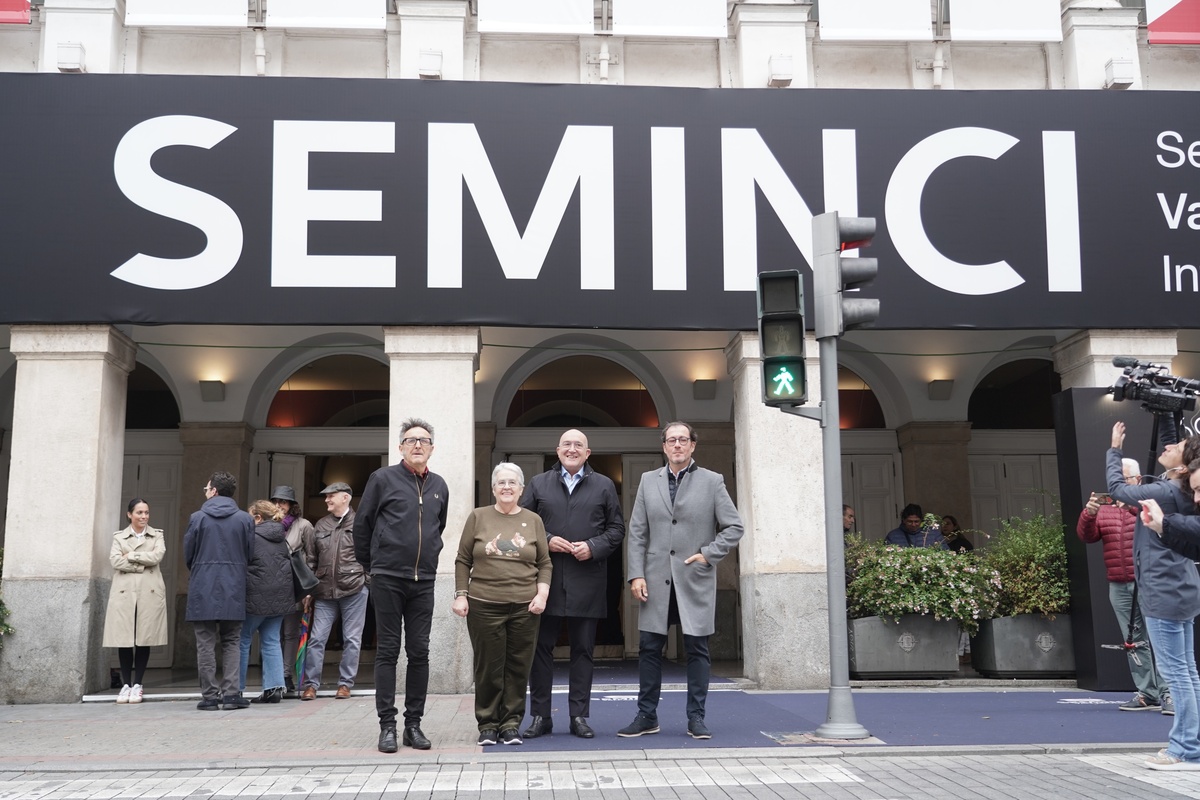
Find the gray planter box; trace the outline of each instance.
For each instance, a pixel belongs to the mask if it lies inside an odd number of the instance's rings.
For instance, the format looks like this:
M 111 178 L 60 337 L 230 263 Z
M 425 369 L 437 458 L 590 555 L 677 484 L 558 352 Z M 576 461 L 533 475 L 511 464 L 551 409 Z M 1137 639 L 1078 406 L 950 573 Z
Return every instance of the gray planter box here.
M 1072 633 L 1069 615 L 1059 614 L 1052 620 L 1040 614 L 1028 614 L 982 621 L 979 634 L 971 640 L 972 664 L 976 671 L 985 676 L 1004 678 L 1071 676 L 1075 671 Z
M 928 615 L 907 615 L 900 617 L 897 624 L 878 617 L 871 617 L 849 620 L 849 669 L 851 676 L 860 679 L 895 678 L 931 678 L 952 677 L 958 674 L 957 646 L 959 638 L 958 624 L 952 621 L 939 621 Z

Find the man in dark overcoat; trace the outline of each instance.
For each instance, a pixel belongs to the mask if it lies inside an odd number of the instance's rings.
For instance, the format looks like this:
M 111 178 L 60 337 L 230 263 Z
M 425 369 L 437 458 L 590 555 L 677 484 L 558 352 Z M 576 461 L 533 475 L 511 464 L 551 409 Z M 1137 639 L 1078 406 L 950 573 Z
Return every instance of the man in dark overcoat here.
M 608 615 L 606 590 L 608 570 L 607 558 L 620 549 L 626 531 L 614 482 L 586 464 L 590 453 L 587 437 L 577 429 L 563 433 L 556 451 L 559 465 L 531 479 L 519 503 L 540 516 L 545 526 L 553 567 L 549 597 L 541 621 L 529 683 L 531 723 L 522 735 L 529 739 L 552 732 L 551 701 L 554 650 L 564 619 L 567 625 L 570 648 L 568 708 L 571 733 L 582 738 L 594 738 L 594 732 L 588 723 L 594 664 L 593 655 L 598 621 Z
M 639 689 L 638 712 L 633 722 L 617 733 L 624 738 L 659 733 L 657 708 L 661 692 L 662 656 L 670 624 L 680 624 L 687 656 L 687 699 L 688 735 L 698 739 L 712 738 L 704 720 L 711 665 L 707 639 L 714 631 L 718 564 L 743 536 L 743 523 L 726 489 L 722 475 L 699 467 L 692 458 L 698 437 L 690 424 L 674 421 L 663 428 L 662 441 L 669 465 L 642 475 L 629 525 L 626 570 L 633 598 L 641 603 L 639 614 Z
M 190 572 L 186 619 L 194 624 L 197 652 L 197 665 L 202 694 L 198 709 L 207 710 L 247 708 L 250 704 L 239 692 L 241 627 L 246 615 L 246 588 L 247 566 L 253 554 L 254 540 L 254 521 L 248 513 L 238 508 L 232 497 L 236 490 L 236 479 L 229 472 L 219 471 L 211 475 L 204 489 L 206 500 L 200 510 L 191 515 L 184 539 L 185 562 Z M 216 655 L 219 642 L 223 678 L 218 682 L 216 674 Z

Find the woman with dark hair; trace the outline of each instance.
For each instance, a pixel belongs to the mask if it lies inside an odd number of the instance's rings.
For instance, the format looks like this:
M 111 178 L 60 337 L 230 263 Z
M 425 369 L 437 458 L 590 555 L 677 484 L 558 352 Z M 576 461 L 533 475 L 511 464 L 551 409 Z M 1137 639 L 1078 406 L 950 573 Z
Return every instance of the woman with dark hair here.
M 246 599 L 246 615 L 241 634 L 240 688 L 244 693 L 250 648 L 255 631 L 259 632 L 262 666 L 262 694 L 249 702 L 256 703 L 279 703 L 284 694 L 285 684 L 280 636 L 283 617 L 293 609 L 295 604 L 290 553 L 281 521 L 285 515 L 283 510 L 268 500 L 257 500 L 247 509 L 255 523 L 254 553 L 247 566 Z
M 961 526 L 953 515 L 943 515 L 940 530 L 948 549 L 954 552 L 973 551 L 973 544 L 963 535 Z
M 1141 485 L 1129 485 L 1123 472 L 1122 453 L 1126 425 L 1119 421 L 1114 424 L 1106 462 L 1108 493 L 1117 501 L 1145 508 L 1135 525 L 1133 549 L 1138 600 L 1159 672 L 1168 685 L 1175 713 L 1167 747 L 1144 763 L 1153 770 L 1200 770 L 1200 683 L 1195 660 L 1194 619 L 1200 612 L 1200 576 L 1192 559 L 1169 548 L 1151 526 L 1156 523 L 1151 508 L 1162 514 L 1195 514 L 1195 507 L 1188 482 L 1188 465 L 1200 452 L 1200 437 L 1166 444 L 1158 460 L 1166 471 L 1157 479 L 1147 476 Z M 1163 442 L 1175 439 L 1172 425 L 1163 435 Z
M 123 686 L 117 699 L 118 704 L 141 703 L 143 699 L 143 679 L 152 646 L 165 645 L 168 641 L 165 585 L 159 568 L 166 552 L 162 531 L 149 526 L 150 512 L 148 504 L 140 497 L 129 501 L 127 508 L 128 527 L 114 534 L 109 559 L 115 571 L 108 601 L 102 646 L 117 647 Z

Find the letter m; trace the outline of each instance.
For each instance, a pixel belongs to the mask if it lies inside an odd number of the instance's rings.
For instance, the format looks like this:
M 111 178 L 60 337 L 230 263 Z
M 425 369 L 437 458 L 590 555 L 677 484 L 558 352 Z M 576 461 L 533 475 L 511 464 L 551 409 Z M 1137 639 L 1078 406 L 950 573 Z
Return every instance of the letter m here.
M 463 182 L 471 194 L 506 279 L 537 279 L 577 183 L 580 188 L 580 289 L 614 289 L 614 197 L 612 127 L 568 125 L 523 235 L 519 232 L 475 125 L 464 123 L 430 123 L 429 130 L 428 235 L 428 286 L 432 288 L 461 288 L 463 251 Z

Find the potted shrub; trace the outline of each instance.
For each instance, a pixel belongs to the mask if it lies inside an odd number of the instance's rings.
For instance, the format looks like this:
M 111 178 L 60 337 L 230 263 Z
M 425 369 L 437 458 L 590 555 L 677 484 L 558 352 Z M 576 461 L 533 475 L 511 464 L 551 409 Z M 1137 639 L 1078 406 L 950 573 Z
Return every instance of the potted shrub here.
M 997 577 L 982 566 L 980 558 L 971 553 L 960 554 L 934 548 L 894 546 L 880 542 L 868 543 L 855 535 L 846 539 L 850 672 L 858 678 L 902 677 L 948 677 L 958 673 L 957 647 L 960 629 L 975 633 L 980 620 L 994 614 L 998 585 Z
M 1073 674 L 1075 669 L 1070 621 L 1067 615 L 1070 599 L 1064 527 L 1060 515 L 1056 513 L 1049 516 L 1034 514 L 1027 519 L 1015 517 L 1000 521 L 998 533 L 992 538 L 983 556 L 984 564 L 999 575 L 1000 587 L 995 613 L 983 621 L 971 647 L 973 667 L 980 673 L 992 677 L 1019 677 Z

